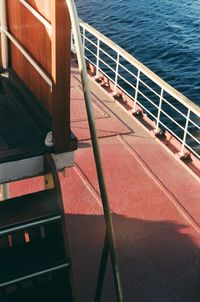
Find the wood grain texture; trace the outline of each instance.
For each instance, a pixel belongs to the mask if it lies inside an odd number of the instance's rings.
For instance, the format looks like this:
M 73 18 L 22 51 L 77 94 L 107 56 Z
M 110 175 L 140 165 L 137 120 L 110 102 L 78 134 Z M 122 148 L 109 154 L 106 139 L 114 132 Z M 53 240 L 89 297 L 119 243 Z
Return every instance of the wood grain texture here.
M 15 36 L 20 43 L 32 56 L 50 75 L 51 71 L 51 38 L 44 25 L 34 16 L 17 0 L 8 0 L 9 22 L 9 29 L 11 33 Z
M 11 61 L 12 67 L 33 93 L 45 106 L 52 117 L 53 133 L 53 138 L 56 152 L 60 153 L 66 151 L 69 143 L 68 138 L 70 134 L 70 80 L 71 52 L 70 42 L 71 40 L 71 24 L 65 0 L 28 0 L 27 2 L 33 7 L 52 24 L 52 32 L 49 32 L 43 24 L 34 16 L 17 0 L 7 0 L 8 4 L 8 22 L 9 30 L 12 34 L 28 52 L 33 58 L 52 79 L 53 82 L 52 95 L 49 87 L 46 83 L 30 64 L 11 42 Z
M 27 2 L 39 12 L 47 21 L 51 22 L 52 18 L 52 12 L 54 1 L 48 0 L 27 0 Z
M 70 42 L 71 38 L 70 21 L 67 8 L 66 1 L 58 1 L 54 0 L 54 6 L 52 18 L 52 73 L 53 87 L 52 98 L 53 122 L 53 140 L 56 147 L 56 152 L 62 152 L 62 150 L 66 150 L 69 143 L 67 139 L 70 133 L 70 75 L 71 57 Z
M 50 114 L 52 115 L 52 111 L 51 96 L 50 88 L 48 85 L 41 77 L 38 73 L 32 66 L 24 57 L 18 49 L 13 45 L 11 47 L 12 67 L 23 81 L 36 97 L 37 99 L 41 101 Z
M 51 75 L 51 38 L 44 25 L 39 22 L 18 0 L 8 0 L 8 18 L 9 30 L 16 38 L 28 52 L 41 66 L 47 74 Z M 51 95 L 49 86 L 47 84 L 32 66 L 24 57 L 16 47 L 11 43 L 11 61 L 12 67 L 33 93 L 44 105 L 50 114 L 52 114 L 51 107 Z M 36 1 L 31 1 L 33 5 Z M 39 1 L 42 5 L 43 0 Z

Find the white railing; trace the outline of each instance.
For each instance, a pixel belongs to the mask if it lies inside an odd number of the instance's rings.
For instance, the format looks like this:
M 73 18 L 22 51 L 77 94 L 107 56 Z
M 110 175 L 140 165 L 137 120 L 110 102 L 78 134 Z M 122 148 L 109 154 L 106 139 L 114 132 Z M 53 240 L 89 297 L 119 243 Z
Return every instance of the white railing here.
M 187 152 L 186 148 L 200 159 L 200 143 L 198 136 L 200 137 L 200 108 L 195 104 L 171 86 L 164 81 L 123 49 L 89 25 L 80 20 L 80 25 L 85 55 L 86 60 L 95 66 L 96 74 L 97 78 L 101 74 L 105 75 L 113 84 L 113 92 L 121 91 L 129 97 L 133 102 L 133 111 L 140 107 L 147 114 L 149 118 L 155 122 L 155 129 L 157 133 L 161 130 L 166 130 L 179 140 L 181 144 L 180 156 L 182 157 Z

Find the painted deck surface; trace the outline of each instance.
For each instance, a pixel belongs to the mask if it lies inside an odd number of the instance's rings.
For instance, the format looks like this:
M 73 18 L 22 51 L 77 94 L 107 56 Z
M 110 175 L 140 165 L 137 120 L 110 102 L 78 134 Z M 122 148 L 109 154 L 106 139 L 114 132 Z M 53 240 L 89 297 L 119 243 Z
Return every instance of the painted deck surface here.
M 152 135 L 99 87 L 91 80 L 92 95 L 103 164 L 111 208 L 113 215 L 122 280 L 126 302 L 195 302 L 200 300 L 200 185 L 196 178 Z M 84 107 L 83 96 L 77 67 L 73 65 L 72 70 L 71 92 L 72 98 L 72 130 L 79 140 L 79 147 L 75 157 L 75 167 L 68 169 L 65 176 L 61 175 L 61 181 L 65 206 L 69 227 L 77 288 L 79 301 L 88 302 L 93 301 L 105 229 L 103 216 L 90 139 L 86 114 Z M 105 287 L 102 301 L 115 301 L 112 274 L 109 267 L 105 282 Z M 23 186 L 26 191 L 37 190 L 41 183 L 41 179 L 36 179 L 32 181 L 24 181 Z M 12 183 L 11 188 L 11 195 L 20 194 L 22 190 L 18 183 Z

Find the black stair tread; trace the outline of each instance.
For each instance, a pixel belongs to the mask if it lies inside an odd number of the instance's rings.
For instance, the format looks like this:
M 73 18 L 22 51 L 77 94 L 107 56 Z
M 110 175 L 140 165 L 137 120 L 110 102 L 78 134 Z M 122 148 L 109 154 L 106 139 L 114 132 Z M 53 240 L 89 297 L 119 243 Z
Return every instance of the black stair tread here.
M 56 237 L 42 238 L 27 243 L 19 244 L 9 248 L 0 251 L 0 287 L 4 283 L 12 281 L 16 279 L 25 277 L 32 274 L 40 272 L 44 270 L 68 263 L 68 260 L 66 259 L 64 245 L 62 238 L 58 235 L 58 239 L 54 239 Z
M 58 212 L 55 194 L 53 189 L 47 190 L 36 192 L 29 194 L 9 199 L 5 201 L 0 203 L 0 234 L 12 228 L 20 226 L 27 223 L 31 223 L 40 220 L 49 218 L 59 214 Z
M 19 286 L 14 293 L 0 295 L 0 301 L 3 302 L 33 302 L 37 301 L 39 302 L 44 301 L 53 302 L 57 301 L 61 302 L 72 301 L 69 288 L 69 282 L 66 271 L 65 270 L 54 273 L 51 281 L 49 282 L 44 282 L 40 284 L 38 280 L 34 280 L 34 285 L 29 288 L 27 288 L 23 289 L 23 286 Z

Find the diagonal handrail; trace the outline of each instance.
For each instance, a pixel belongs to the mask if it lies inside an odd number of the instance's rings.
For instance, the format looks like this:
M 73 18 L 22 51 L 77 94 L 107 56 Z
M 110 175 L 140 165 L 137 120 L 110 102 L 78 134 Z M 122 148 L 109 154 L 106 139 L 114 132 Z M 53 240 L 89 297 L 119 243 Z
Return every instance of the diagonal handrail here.
M 116 250 L 116 245 L 114 237 L 114 232 L 112 219 L 111 214 L 105 182 L 104 177 L 101 161 L 100 154 L 99 145 L 97 136 L 96 131 L 94 114 L 91 100 L 91 96 L 86 66 L 84 56 L 79 25 L 79 21 L 75 5 L 73 0 L 66 0 L 68 7 L 71 19 L 75 42 L 80 74 L 81 76 L 84 95 L 89 125 L 91 136 L 96 167 L 99 185 L 106 224 L 106 233 L 112 264 L 114 280 L 116 290 L 117 300 L 120 302 L 124 301 L 120 275 L 119 272 L 119 268 Z

